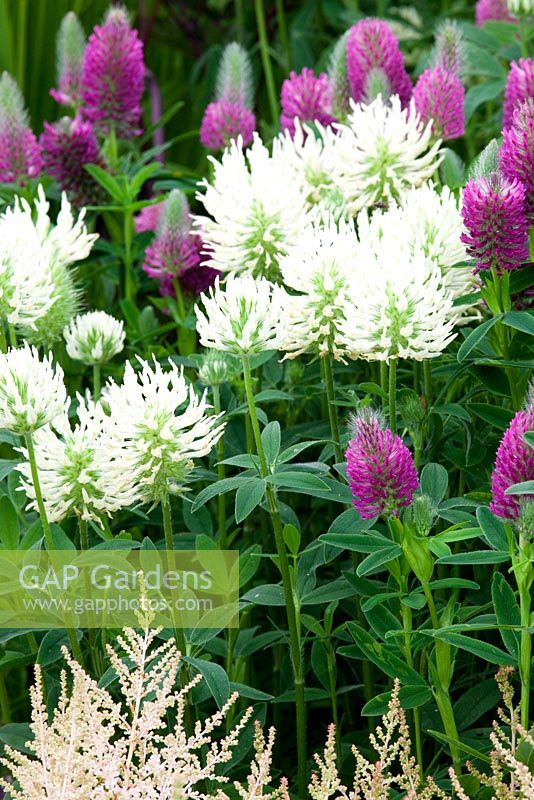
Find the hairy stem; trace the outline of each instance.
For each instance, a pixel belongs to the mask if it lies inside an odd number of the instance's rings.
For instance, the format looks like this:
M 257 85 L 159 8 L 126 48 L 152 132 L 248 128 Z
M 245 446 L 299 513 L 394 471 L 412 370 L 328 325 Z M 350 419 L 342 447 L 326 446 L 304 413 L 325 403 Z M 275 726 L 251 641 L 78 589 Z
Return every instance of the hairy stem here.
M 343 460 L 343 456 L 340 443 L 339 425 L 337 407 L 335 404 L 335 390 L 332 358 L 330 354 L 322 359 L 324 379 L 326 388 L 328 411 L 332 438 L 334 447 L 334 451 L 336 463 L 341 463 Z

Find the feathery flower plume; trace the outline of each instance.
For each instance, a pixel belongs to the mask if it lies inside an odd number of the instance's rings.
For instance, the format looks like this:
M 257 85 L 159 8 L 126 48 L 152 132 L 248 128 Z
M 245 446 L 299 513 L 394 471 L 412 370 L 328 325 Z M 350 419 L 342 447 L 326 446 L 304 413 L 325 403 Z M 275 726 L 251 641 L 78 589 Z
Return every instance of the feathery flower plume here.
M 472 179 L 468 182 L 463 192 L 462 215 L 466 229 L 461 238 L 467 248 L 468 255 L 476 260 L 475 273 L 482 269 L 495 269 L 498 274 L 517 268 L 529 258 L 528 233 L 528 222 L 526 212 L 526 188 L 516 180 L 510 181 L 501 175 L 494 173 L 486 178 Z
M 98 197 L 98 188 L 93 179 L 83 167 L 87 164 L 101 164 L 100 151 L 92 124 L 77 117 L 73 119 L 65 117 L 52 124 L 45 122 L 40 141 L 42 152 L 43 166 L 46 172 L 57 180 L 61 190 L 66 192 L 69 198 L 75 205 L 80 206 L 95 202 Z
M 511 181 L 518 180 L 526 189 L 526 204 L 530 217 L 534 217 L 534 98 L 527 100 L 519 105 L 514 112 L 512 125 L 503 131 L 503 142 L 499 155 L 500 168 L 504 176 Z
M 117 652 L 107 645 L 110 667 L 117 676 L 117 691 L 112 694 L 98 685 L 70 655 L 66 647 L 62 650 L 69 674 L 63 674 L 57 703 L 49 719 L 46 705 L 41 667 L 35 666 L 35 683 L 30 692 L 32 706 L 31 741 L 25 754 L 7 746 L 3 763 L 14 780 L 0 779 L 0 785 L 13 800 L 26 800 L 43 797 L 43 790 L 51 798 L 77 800 L 88 798 L 156 798 L 169 800 L 176 797 L 223 800 L 226 796 L 219 787 L 227 781 L 223 768 L 233 757 L 243 731 L 253 713 L 250 707 L 226 733 L 221 733 L 227 714 L 238 698 L 236 692 L 212 715 L 196 723 L 193 732 L 185 729 L 184 718 L 189 694 L 202 678 L 199 673 L 184 687 L 178 690 L 181 656 L 173 639 L 161 644 L 156 640 L 162 629 L 144 627 L 141 632 L 126 628 L 116 641 Z M 206 784 L 216 787 L 206 795 Z M 169 718 L 174 721 L 165 736 Z M 268 796 L 259 788 L 257 796 Z
M 510 127 L 513 123 L 513 117 L 515 109 L 526 100 L 534 96 L 534 61 L 529 58 L 520 58 L 519 61 L 513 61 L 511 62 L 506 85 L 503 106 L 503 129 Z
M 92 520 L 101 524 L 102 516 L 109 515 L 131 502 L 131 477 L 125 474 L 121 481 L 109 480 L 107 446 L 107 439 L 104 433 L 105 412 L 99 403 L 87 402 L 78 395 L 78 421 L 72 429 L 70 421 L 66 414 L 56 418 L 51 425 L 42 426 L 35 434 L 33 440 L 40 487 L 48 519 L 52 522 L 58 522 L 73 513 L 84 520 Z M 28 509 L 38 510 L 34 485 L 27 450 L 21 447 L 21 452 L 26 460 L 17 467 L 22 477 L 21 490 L 25 492 L 30 501 Z
M 145 72 L 143 56 L 143 45 L 136 30 L 131 28 L 126 10 L 118 6 L 113 6 L 108 11 L 103 25 L 95 27 L 89 39 L 84 55 L 82 85 L 82 96 L 84 103 L 84 112 L 89 120 L 93 122 L 97 130 L 105 134 L 114 129 L 120 138 L 131 138 L 140 133 L 141 102 Z
M 353 214 L 364 208 L 396 199 L 410 187 L 420 185 L 434 174 L 441 162 L 440 141 L 431 142 L 432 136 L 431 123 L 423 124 L 412 102 L 409 108 L 402 110 L 400 98 L 394 95 L 388 105 L 378 98 L 369 105 L 355 104 L 346 125 L 339 125 L 336 145 L 332 152 L 332 178 L 344 195 L 349 211 Z
M 63 17 L 56 40 L 57 78 L 58 87 L 50 90 L 51 95 L 59 104 L 76 106 L 81 101 L 81 91 L 84 51 L 86 44 L 85 34 L 78 18 L 72 10 Z
M 288 170 L 285 161 L 271 156 L 259 137 L 255 134 L 252 146 L 244 152 L 240 142 L 232 142 L 219 161 L 211 158 L 214 167 L 212 183 L 205 180 L 200 184 L 206 189 L 204 194 L 197 193 L 197 197 L 211 217 L 195 217 L 194 222 L 205 245 L 206 265 L 220 271 L 248 271 L 274 278 L 279 276 L 278 261 L 298 235 L 306 219 L 303 180 L 298 180 L 295 173 Z
M 268 350 L 281 349 L 283 340 L 283 322 L 285 318 L 287 303 L 287 296 L 284 290 L 261 277 L 256 279 L 250 274 L 237 275 L 232 272 L 226 279 L 224 287 L 220 286 L 220 279 L 216 278 L 215 285 L 205 294 L 201 294 L 199 303 L 195 308 L 197 320 L 197 330 L 201 344 L 206 347 L 229 352 L 237 355 L 258 353 Z
M 433 135 L 445 140 L 457 139 L 465 133 L 465 117 L 464 112 L 465 90 L 458 76 L 438 66 L 424 71 L 418 79 L 413 91 L 413 99 L 416 111 L 420 114 L 421 119 L 424 124 L 431 123 Z
M 505 432 L 497 450 L 495 466 L 491 479 L 491 486 L 493 498 L 490 504 L 490 509 L 497 515 L 506 519 L 518 520 L 522 507 L 526 503 L 534 501 L 534 494 L 528 495 L 507 495 L 505 490 L 514 484 L 534 480 L 534 449 L 528 445 L 523 436 L 526 432 L 534 430 L 534 390 L 532 386 L 523 409 L 517 412 Z
M 355 507 L 362 518 L 367 519 L 382 515 L 389 516 L 397 513 L 400 508 L 410 505 L 419 484 L 418 475 L 412 455 L 400 437 L 386 427 L 380 415 L 371 409 L 365 409 L 351 421 L 353 437 L 350 441 L 346 453 L 347 473 Z
M 355 259 L 358 243 L 353 223 L 341 222 L 337 225 L 331 218 L 327 223 L 311 226 L 304 229 L 298 241 L 281 260 L 282 277 L 285 285 L 301 294 L 289 297 L 286 312 L 286 336 L 283 348 L 292 359 L 304 352 L 311 352 L 323 356 L 331 354 L 338 360 L 344 360 L 348 353 L 343 334 L 352 310 L 351 297 L 351 288 L 358 266 Z
M 512 22 L 516 21 L 508 7 L 507 0 L 477 0 L 475 13 L 477 26 L 482 26 L 489 21 L 499 21 Z
M 63 378 L 63 371 L 59 365 L 53 365 L 51 352 L 41 360 L 36 349 L 25 343 L 22 347 L 9 349 L 6 353 L 0 353 L 0 427 L 21 435 L 33 432 L 52 421 L 61 414 L 67 413 L 69 404 Z
M 411 80 L 404 67 L 404 58 L 399 46 L 398 40 L 387 23 L 379 19 L 367 18 L 358 22 L 350 29 L 347 41 L 346 52 L 348 77 L 352 99 L 357 103 L 366 101 L 369 73 L 374 69 L 380 69 L 385 76 L 391 94 L 398 95 L 403 106 L 408 104 L 412 90 Z
M 252 70 L 248 54 L 242 46 L 234 42 L 225 47 L 218 70 L 215 100 L 206 107 L 200 130 L 200 142 L 207 148 L 215 150 L 224 149 L 231 141 L 241 136 L 244 146 L 248 146 L 252 141 L 256 127 L 256 120 L 252 108 L 253 103 Z
M 196 295 L 212 285 L 218 272 L 201 263 L 202 239 L 191 231 L 191 220 L 188 203 L 184 193 L 174 188 L 162 204 L 155 238 L 152 244 L 146 248 L 143 269 L 149 276 L 158 280 L 160 293 L 165 296 L 175 296 L 174 281 L 178 281 L 182 289 Z
M 23 97 L 16 82 L 7 72 L 3 72 L 0 78 L 0 181 L 8 183 L 18 182 L 22 185 L 30 178 L 38 176 L 41 171 L 42 165 L 40 148 L 36 138 L 29 125 L 27 111 L 25 110 Z
M 219 415 L 208 414 L 210 407 L 206 400 L 206 391 L 199 399 L 192 385 L 187 385 L 182 371 L 169 359 L 166 371 L 154 358 L 153 365 L 139 358 L 140 372 L 136 373 L 129 361 L 126 365 L 122 384 L 118 385 L 111 379 L 102 392 L 103 403 L 110 411 L 106 419 L 105 432 L 110 463 L 107 469 L 110 480 L 119 480 L 124 473 L 128 473 L 132 488 L 132 494 L 139 502 L 157 504 L 170 494 L 182 491 L 188 475 L 194 465 L 193 459 L 207 456 L 223 433 L 224 425 Z
M 464 49 L 463 35 L 462 30 L 456 22 L 451 20 L 445 20 L 438 28 L 436 32 L 433 65 L 454 75 L 458 78 L 462 78 L 466 59 Z
M 136 233 L 151 232 L 157 230 L 164 208 L 164 202 L 158 202 L 153 204 L 143 207 L 139 213 L 134 216 L 134 222 Z
M 123 322 L 102 311 L 95 311 L 77 316 L 63 332 L 68 355 L 74 360 L 78 360 L 87 365 L 101 364 L 111 360 L 114 356 L 123 350 L 125 335 Z
M 340 121 L 344 121 L 350 110 L 350 88 L 348 79 L 346 51 L 349 32 L 347 31 L 338 40 L 335 45 L 330 58 L 328 69 L 328 76 L 331 88 L 332 108 L 333 115 Z
M 285 79 L 282 85 L 281 96 L 281 116 L 280 121 L 282 129 L 287 129 L 293 136 L 295 132 L 295 118 L 302 122 L 318 122 L 323 126 L 329 125 L 335 121 L 332 111 L 332 88 L 327 74 L 325 73 L 315 76 L 313 70 L 304 67 L 300 74 L 291 71 L 289 78 Z

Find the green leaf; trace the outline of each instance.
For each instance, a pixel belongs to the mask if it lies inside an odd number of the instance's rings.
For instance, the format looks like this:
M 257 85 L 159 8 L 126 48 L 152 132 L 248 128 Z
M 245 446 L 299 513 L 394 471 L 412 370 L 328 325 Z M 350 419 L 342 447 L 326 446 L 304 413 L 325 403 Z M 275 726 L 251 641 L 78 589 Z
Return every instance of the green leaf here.
M 369 519 L 363 519 L 356 510 L 355 508 L 350 508 L 339 515 L 332 523 L 326 535 L 335 534 L 355 534 L 370 529 L 376 521 L 376 517 Z
M 9 459 L 0 459 L 0 480 L 2 480 L 8 476 L 15 468 L 19 462 L 17 460 Z
M 465 164 L 456 152 L 448 148 L 444 148 L 444 158 L 439 169 L 441 178 L 443 183 L 453 189 L 463 187 L 465 179 Z
M 503 563 L 509 560 L 509 556 L 508 552 L 487 550 L 481 551 L 473 551 L 465 553 L 461 553 L 444 556 L 439 558 L 437 563 L 444 564 L 459 564 L 466 565 L 489 564 L 494 564 Z
M 62 656 L 61 648 L 64 644 L 68 646 L 69 642 L 68 633 L 62 629 L 48 630 L 40 644 L 37 656 L 37 663 L 43 666 L 47 666 L 59 660 Z
M 298 489 L 303 492 L 312 494 L 316 490 L 323 492 L 328 490 L 327 484 L 321 479 L 311 473 L 296 471 L 279 472 L 272 475 L 268 476 L 267 480 L 274 484 L 281 489 Z
M 501 94 L 504 89 L 504 80 L 500 79 L 499 80 L 485 81 L 472 87 L 467 91 L 465 101 L 465 111 L 466 121 L 469 121 L 475 110 L 481 105 L 489 101 L 496 99 Z
M 529 431 L 531 432 L 527 432 L 524 434 L 524 438 L 527 443 L 530 447 L 534 448 L 534 431 Z
M 488 764 L 492 763 L 491 762 L 490 758 L 483 753 L 457 739 L 448 736 L 440 732 L 430 729 L 426 731 L 428 733 L 438 740 L 446 743 L 456 745 L 458 749 Z
M 422 493 L 430 496 L 437 506 L 444 499 L 448 486 L 448 472 L 442 465 L 435 463 L 430 463 L 425 465 L 422 471 L 420 480 Z
M 236 489 L 250 479 L 244 476 L 236 476 L 216 481 L 208 486 L 199 493 L 193 502 L 191 510 L 193 513 L 212 498 Z
M 354 552 L 367 553 L 373 553 L 378 548 L 383 548 L 392 545 L 391 541 L 375 532 L 362 533 L 364 534 L 338 533 L 330 533 L 324 534 L 319 537 L 319 541 L 329 545 Z
M 183 657 L 183 660 L 192 665 L 196 670 L 202 674 L 218 707 L 221 708 L 227 701 L 230 695 L 230 684 L 227 673 L 220 665 L 206 660 L 189 657 Z
M 469 404 L 469 409 L 477 416 L 487 422 L 494 427 L 502 431 L 506 430 L 514 415 L 510 410 L 489 404 L 477 403 Z
M 3 547 L 8 550 L 14 550 L 18 549 L 20 535 L 17 511 L 11 500 L 7 495 L 3 495 L 0 499 L 0 541 Z
M 276 606 L 285 606 L 285 599 L 282 587 L 278 584 L 265 584 L 260 586 L 255 587 L 244 594 L 242 599 L 246 601 L 257 605 Z
M 508 326 L 531 335 L 534 335 L 534 314 L 528 311 L 511 311 L 504 314 L 503 319 L 504 324 Z
M 350 622 L 346 626 L 363 655 L 374 663 L 387 675 L 392 678 L 398 677 L 404 685 L 427 686 L 426 682 L 415 669 L 409 666 L 393 652 L 391 646 L 380 643 L 375 638 L 356 623 Z M 359 657 L 350 647 L 340 647 L 338 652 L 349 657 Z
M 294 525 L 290 524 L 286 524 L 284 527 L 283 532 L 284 541 L 288 549 L 294 557 L 298 554 L 300 545 L 300 541 L 301 539 L 299 530 Z
M 281 440 L 281 431 L 279 422 L 273 421 L 266 425 L 261 434 L 261 439 L 268 465 L 275 465 L 280 450 Z
M 376 571 L 386 563 L 395 559 L 402 555 L 402 550 L 401 546 L 397 544 L 393 544 L 393 545 L 381 548 L 368 556 L 359 564 L 356 571 L 358 576 L 361 577 Z
M 418 686 L 401 686 L 399 693 L 399 698 L 401 706 L 405 709 L 409 709 L 422 706 L 432 699 L 432 693 L 430 687 Z M 378 695 L 365 704 L 361 712 L 362 716 L 378 716 L 383 715 L 387 712 L 392 693 L 388 692 Z
M 344 578 L 340 578 L 326 584 L 318 587 L 301 598 L 301 605 L 313 605 L 327 603 L 337 599 L 343 599 L 354 595 L 354 590 Z
M 75 546 L 71 540 L 63 530 L 58 524 L 53 524 L 50 526 L 54 549 L 60 550 L 76 550 Z
M 434 636 L 439 639 L 448 643 L 453 646 L 471 653 L 490 663 L 502 666 L 508 665 L 517 666 L 517 660 L 508 653 L 493 645 L 483 641 L 472 638 L 463 634 L 437 630 L 434 632 Z
M 236 523 L 242 522 L 262 501 L 265 494 L 266 486 L 265 480 L 258 478 L 252 478 L 239 487 L 236 493 L 235 500 L 235 517 Z
M 500 316 L 496 316 L 487 320 L 483 323 L 477 326 L 467 337 L 460 347 L 457 354 L 457 359 L 460 363 L 464 361 L 476 347 L 480 344 L 491 329 L 499 320 Z
M 26 743 L 34 739 L 29 723 L 10 723 L 0 727 L 0 741 L 18 751 L 27 754 L 34 755 L 34 752 L 27 747 Z
M 520 610 L 515 598 L 514 592 L 504 577 L 500 572 L 496 572 L 493 577 L 492 586 L 492 598 L 498 624 L 505 626 L 520 626 L 521 622 Z M 520 637 L 516 631 L 503 629 L 500 629 L 501 637 L 505 646 L 509 653 L 517 659 L 519 657 Z
M 531 480 L 523 482 L 517 483 L 512 485 L 505 490 L 505 495 L 517 495 L 534 494 L 534 480 Z
M 506 530 L 504 523 L 497 517 L 486 506 L 482 506 L 477 509 L 476 514 L 477 520 L 482 530 L 484 538 L 490 547 L 496 550 L 503 551 L 508 550 L 509 546 Z
M 105 170 L 95 164 L 85 164 L 84 168 L 108 193 L 118 203 L 122 205 L 128 201 L 127 195 L 116 179 Z

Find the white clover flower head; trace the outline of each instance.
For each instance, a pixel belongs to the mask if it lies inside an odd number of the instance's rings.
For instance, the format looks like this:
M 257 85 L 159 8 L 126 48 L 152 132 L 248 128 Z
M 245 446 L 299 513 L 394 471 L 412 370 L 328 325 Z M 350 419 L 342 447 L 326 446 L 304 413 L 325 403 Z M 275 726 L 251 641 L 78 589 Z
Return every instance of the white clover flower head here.
M 136 500 L 143 503 L 159 503 L 171 492 L 177 492 L 182 489 L 194 464 L 193 459 L 205 456 L 210 452 L 222 434 L 225 427 L 220 416 L 207 413 L 210 407 L 206 400 L 206 391 L 201 397 L 197 396 L 192 385 L 187 384 L 181 369 L 169 360 L 166 370 L 154 359 L 152 364 L 138 358 L 141 368 L 137 373 L 129 361 L 126 365 L 122 385 L 110 380 L 103 390 L 102 400 L 109 412 L 105 422 L 106 446 L 110 462 L 107 469 L 110 482 L 122 481 L 122 475 L 127 474 Z
M 68 410 L 69 405 L 61 367 L 52 363 L 52 353 L 40 360 L 37 350 L 26 343 L 21 347 L 9 349 L 7 353 L 0 353 L 0 427 L 21 435 L 32 433 Z
M 452 309 L 453 297 L 445 287 L 439 268 L 421 253 L 410 256 L 393 242 L 383 240 L 382 245 L 373 252 L 366 243 L 358 251 L 359 271 L 353 286 L 353 308 L 345 330 L 345 343 L 353 358 L 388 361 L 393 358 L 404 358 L 422 360 L 438 356 L 454 338 L 453 328 L 456 320 Z
M 45 315 L 40 317 L 30 326 L 21 326 L 20 330 L 21 334 L 30 344 L 47 349 L 51 348 L 56 341 L 61 338 L 62 332 L 80 310 L 81 292 L 75 280 L 75 273 L 70 266 L 58 260 L 53 259 L 50 266 L 51 288 L 50 296 L 51 306 Z
M 315 121 L 314 128 L 308 125 L 304 125 L 296 118 L 294 137 L 287 129 L 274 139 L 272 158 L 284 161 L 287 169 L 295 173 L 296 180 L 303 186 L 304 198 L 307 209 L 312 212 L 314 217 L 325 215 L 340 218 L 346 214 L 345 200 L 341 190 L 335 183 L 332 171 L 333 154 L 337 141 L 337 134 L 330 126 L 326 127 Z
M 224 353 L 218 350 L 206 350 L 202 356 L 202 362 L 198 369 L 198 376 L 201 382 L 208 386 L 218 386 L 223 383 L 232 380 L 240 370 L 240 364 L 238 359 L 229 353 Z
M 508 8 L 512 13 L 517 14 L 530 14 L 534 13 L 534 0 L 507 0 L 507 4 Z
M 343 193 L 350 212 L 354 214 L 364 208 L 398 199 L 402 193 L 411 187 L 420 185 L 434 174 L 441 162 L 440 141 L 432 143 L 432 121 L 424 125 L 412 101 L 409 108 L 402 109 L 399 96 L 393 94 L 386 105 L 381 96 L 368 105 L 351 102 L 352 110 L 346 124 L 339 123 L 335 127 L 338 133 L 332 161 L 333 179 Z
M 341 221 L 337 224 L 331 217 L 325 225 L 315 224 L 304 229 L 297 243 L 281 261 L 282 276 L 286 286 L 303 294 L 289 298 L 286 315 L 286 335 L 283 349 L 287 351 L 287 357 L 295 357 L 305 351 L 321 355 L 332 354 L 336 359 L 343 360 L 348 353 L 344 338 L 344 332 L 351 309 L 352 286 L 358 267 L 356 260 L 358 242 L 353 223 Z
M 101 364 L 111 360 L 114 356 L 123 350 L 125 336 L 123 323 L 112 316 L 103 311 L 96 311 L 78 315 L 63 331 L 67 352 L 70 357 L 87 365 Z
M 283 322 L 287 301 L 287 294 L 283 289 L 264 278 L 255 278 L 249 273 L 241 275 L 229 274 L 223 286 L 218 278 L 208 292 L 200 295 L 200 303 L 195 306 L 197 321 L 197 330 L 202 346 L 224 351 L 237 355 L 250 354 L 279 349 L 283 338 Z
M 49 215 L 49 205 L 42 186 L 38 186 L 38 198 L 35 203 L 37 214 L 35 227 L 42 241 L 50 244 L 55 260 L 66 265 L 85 259 L 91 251 L 94 243 L 98 238 L 98 234 L 89 234 L 84 221 L 86 213 L 85 208 L 81 209 L 76 220 L 74 217 L 71 206 L 64 191 L 61 198 L 61 208 L 54 226 Z
M 120 481 L 110 481 L 108 467 L 107 440 L 104 434 L 105 414 L 101 405 L 78 396 L 78 423 L 72 428 L 67 415 L 63 414 L 54 420 L 52 424 L 40 428 L 34 435 L 33 441 L 41 491 L 48 519 L 53 522 L 58 522 L 73 513 L 85 521 L 93 520 L 100 523 L 104 515 L 110 515 L 121 507 L 132 503 L 132 486 L 129 477 L 125 475 Z M 22 476 L 21 490 L 29 497 L 29 509 L 38 510 L 27 450 L 20 448 L 26 460 L 17 467 Z
M 272 158 L 256 133 L 252 145 L 244 153 L 240 137 L 226 149 L 220 161 L 211 157 L 214 168 L 213 183 L 202 182 L 205 192 L 196 195 L 210 216 L 195 217 L 194 222 L 206 246 L 207 265 L 223 272 L 244 271 L 273 278 L 278 277 L 278 261 L 297 236 L 305 218 L 305 194 L 302 184 L 287 168 L 284 159 Z

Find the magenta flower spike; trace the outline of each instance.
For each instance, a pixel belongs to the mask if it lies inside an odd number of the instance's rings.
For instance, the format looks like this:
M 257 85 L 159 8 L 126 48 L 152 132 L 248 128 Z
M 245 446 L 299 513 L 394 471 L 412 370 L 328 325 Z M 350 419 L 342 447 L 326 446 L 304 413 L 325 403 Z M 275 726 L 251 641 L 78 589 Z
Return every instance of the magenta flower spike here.
M 521 263 L 529 259 L 528 223 L 526 211 L 526 191 L 524 186 L 516 180 L 510 181 L 502 175 L 494 173 L 486 178 L 473 179 L 468 182 L 463 192 L 462 217 L 467 231 L 460 237 L 467 248 L 468 255 L 477 262 L 474 272 L 484 269 L 495 269 L 497 274 L 519 268 Z
M 81 99 L 81 91 L 84 53 L 86 44 L 84 32 L 78 18 L 74 12 L 68 12 L 62 19 L 56 42 L 57 68 L 57 75 L 58 87 L 50 90 L 51 96 L 59 103 L 63 105 L 77 105 Z
M 531 389 L 524 408 L 516 413 L 509 426 L 505 432 L 497 450 L 495 466 L 491 480 L 491 486 L 493 498 L 490 504 L 490 509 L 497 515 L 508 520 L 517 520 L 520 515 L 522 505 L 530 501 L 534 501 L 534 495 L 507 495 L 505 490 L 516 483 L 534 480 L 534 449 L 528 445 L 524 438 L 523 434 L 534 429 L 534 394 Z
M 509 10 L 506 0 L 480 0 L 476 3 L 475 16 L 477 26 L 482 26 L 489 21 L 499 21 L 514 22 L 516 20 Z
M 534 97 L 534 61 L 529 58 L 522 58 L 517 62 L 511 62 L 506 85 L 503 107 L 503 129 L 510 127 L 513 123 L 513 116 L 517 107 L 527 99 Z
M 400 508 L 410 505 L 419 484 L 417 472 L 412 455 L 400 437 L 387 428 L 379 415 L 371 409 L 365 409 L 353 421 L 354 436 L 349 443 L 346 453 L 347 473 L 355 507 L 362 518 L 367 519 L 382 515 L 396 515 Z
M 432 130 L 435 136 L 447 140 L 451 140 L 461 137 L 465 131 L 465 116 L 464 112 L 465 90 L 458 76 L 440 67 L 435 67 L 424 71 L 419 78 L 413 90 L 413 98 L 416 108 L 425 124 L 432 120 Z
M 140 133 L 141 103 L 145 72 L 143 56 L 143 45 L 136 30 L 131 28 L 126 11 L 121 7 L 111 7 L 108 12 L 103 25 L 95 27 L 86 47 L 83 64 L 82 89 L 82 96 L 84 103 L 84 113 L 100 133 L 107 134 L 113 129 L 120 138 L 131 138 Z
M 534 99 L 528 99 L 516 108 L 511 127 L 503 131 L 503 142 L 499 155 L 501 171 L 509 181 L 517 180 L 525 186 L 527 207 L 531 220 L 534 216 Z
M 164 208 L 164 202 L 160 202 L 155 204 L 144 207 L 134 218 L 134 222 L 136 233 L 156 231 L 158 227 Z
M 224 149 L 231 141 L 241 137 L 244 146 L 251 144 L 256 126 L 256 119 L 252 110 L 253 100 L 252 69 L 247 51 L 240 45 L 234 42 L 226 46 L 219 65 L 217 77 L 217 84 L 214 101 L 209 104 L 205 110 L 200 129 L 200 141 L 207 149 L 218 150 Z
M 18 85 L 8 73 L 4 72 L 0 79 L 0 181 L 8 183 L 17 182 L 23 184 L 30 178 L 38 176 L 42 168 L 41 151 L 36 138 L 29 125 L 28 116 L 24 106 L 24 101 Z
M 372 71 L 381 70 L 391 94 L 398 94 L 404 107 L 408 104 L 412 91 L 412 84 L 404 65 L 404 58 L 395 35 L 387 23 L 381 19 L 367 18 L 356 23 L 349 31 L 346 53 L 348 77 L 352 99 L 357 102 L 367 102 L 371 98 L 367 98 L 369 76 Z
M 78 206 L 86 205 L 98 201 L 98 191 L 94 180 L 84 168 L 84 164 L 102 164 L 98 143 L 92 125 L 78 117 L 74 118 L 65 117 L 52 124 L 44 122 L 44 129 L 40 139 L 44 170 L 56 179 L 61 189 L 65 191 L 72 202 Z
M 194 294 L 204 291 L 210 287 L 219 273 L 215 270 L 202 264 L 202 240 L 198 235 L 191 232 L 191 222 L 188 203 L 184 194 L 175 188 L 163 203 L 159 204 L 162 208 L 155 238 L 151 245 L 146 248 L 143 268 L 147 275 L 158 280 L 160 293 L 164 296 L 175 296 L 174 281 L 178 281 L 182 290 Z
M 292 71 L 289 77 L 283 81 L 281 93 L 281 107 L 282 111 L 280 121 L 282 129 L 288 130 L 293 137 L 295 133 L 295 117 L 301 122 L 311 122 L 316 121 L 325 126 L 332 124 L 335 120 L 332 111 L 332 90 L 327 73 L 322 73 L 317 77 L 310 68 L 303 68 L 299 74 Z

